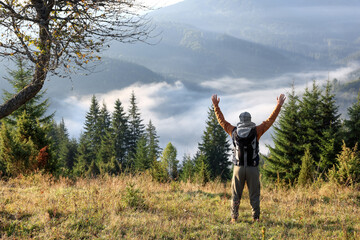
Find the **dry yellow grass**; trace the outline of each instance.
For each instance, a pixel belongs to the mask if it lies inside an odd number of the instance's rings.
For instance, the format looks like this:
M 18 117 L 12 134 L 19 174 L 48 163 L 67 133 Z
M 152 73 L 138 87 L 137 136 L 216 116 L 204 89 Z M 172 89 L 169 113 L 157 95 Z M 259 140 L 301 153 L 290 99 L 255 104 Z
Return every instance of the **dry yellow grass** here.
M 261 222 L 253 224 L 247 191 L 245 190 L 240 207 L 239 223 L 230 224 L 230 184 L 212 183 L 202 186 L 190 183 L 176 182 L 163 184 L 152 181 L 148 175 L 105 177 L 94 179 L 80 179 L 74 182 L 67 179 L 55 180 L 47 175 L 35 174 L 27 177 L 21 177 L 0 182 L 0 236 L 4 239 L 264 239 L 360 239 L 360 193 L 352 188 L 340 187 L 325 183 L 307 188 L 263 187 L 261 198 Z

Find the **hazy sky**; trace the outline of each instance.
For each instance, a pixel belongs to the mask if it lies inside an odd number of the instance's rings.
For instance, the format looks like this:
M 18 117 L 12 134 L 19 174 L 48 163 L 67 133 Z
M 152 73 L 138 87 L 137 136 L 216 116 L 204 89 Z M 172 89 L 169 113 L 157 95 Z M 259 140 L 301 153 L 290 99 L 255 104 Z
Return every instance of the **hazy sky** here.
M 183 1 L 184 0 L 140 0 L 143 2 L 149 5 L 150 6 L 162 7 L 167 6 Z

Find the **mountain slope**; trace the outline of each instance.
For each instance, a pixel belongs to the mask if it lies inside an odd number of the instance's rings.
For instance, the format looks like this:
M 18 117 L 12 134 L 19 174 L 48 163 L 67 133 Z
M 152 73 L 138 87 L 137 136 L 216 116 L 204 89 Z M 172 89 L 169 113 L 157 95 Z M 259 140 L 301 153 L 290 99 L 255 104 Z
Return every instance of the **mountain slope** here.
M 51 77 L 49 82 L 46 83 L 45 87 L 50 96 L 57 98 L 66 97 L 70 95 L 83 95 L 99 93 L 105 93 L 117 89 L 121 89 L 130 85 L 136 82 L 143 83 L 149 83 L 165 81 L 172 81 L 140 65 L 116 59 L 107 58 L 103 58 L 99 64 L 95 68 L 94 72 L 87 74 L 89 75 L 79 74 L 80 73 L 71 75 L 71 78 L 65 78 Z
M 274 76 L 282 73 L 298 71 L 314 65 L 314 63 L 312 59 L 302 57 L 296 54 L 292 54 L 284 51 L 239 39 L 225 34 L 221 34 L 204 31 L 185 25 L 167 22 L 158 24 L 158 28 L 162 30 L 162 39 L 158 44 L 150 45 L 140 43 L 132 45 L 113 44 L 111 52 L 105 54 L 114 58 L 123 59 L 127 61 L 135 62 L 157 72 L 178 78 L 186 82 L 195 82 L 227 76 L 237 78 L 241 77 L 255 79 Z
M 360 49 L 360 44 L 356 42 L 360 35 L 358 31 L 354 31 L 360 25 L 360 1 L 352 0 L 348 1 L 336 0 L 316 0 L 312 1 L 294 0 L 290 1 L 284 0 L 269 1 L 265 0 L 252 1 L 248 0 L 187 0 L 183 2 L 155 11 L 152 16 L 158 21 L 169 21 L 192 25 L 203 30 L 225 33 L 239 38 L 286 50 L 325 61 L 340 62 L 346 60 L 347 56 L 351 55 L 354 49 Z

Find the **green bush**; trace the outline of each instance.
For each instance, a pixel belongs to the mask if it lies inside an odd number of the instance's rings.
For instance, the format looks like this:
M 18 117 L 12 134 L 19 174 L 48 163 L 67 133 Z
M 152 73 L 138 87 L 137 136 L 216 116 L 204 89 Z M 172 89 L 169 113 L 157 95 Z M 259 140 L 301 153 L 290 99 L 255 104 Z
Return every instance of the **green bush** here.
M 125 194 L 122 199 L 122 204 L 123 202 L 124 207 L 131 208 L 135 210 L 144 210 L 148 207 L 147 206 L 145 202 L 144 197 L 140 189 L 135 188 L 133 183 L 131 183 L 127 185 L 125 191 L 126 191 Z
M 357 149 L 357 143 L 353 149 L 346 147 L 345 141 L 343 142 L 342 151 L 338 154 L 337 159 L 338 164 L 335 164 L 332 169 L 329 170 L 328 177 L 331 181 L 343 185 L 352 185 L 360 182 L 360 155 Z
M 304 155 L 301 159 L 302 163 L 301 169 L 299 174 L 298 183 L 299 185 L 304 186 L 312 182 L 313 182 L 313 172 L 314 174 L 313 166 L 314 160 L 310 152 L 309 146 L 307 146 L 305 150 L 305 154 Z

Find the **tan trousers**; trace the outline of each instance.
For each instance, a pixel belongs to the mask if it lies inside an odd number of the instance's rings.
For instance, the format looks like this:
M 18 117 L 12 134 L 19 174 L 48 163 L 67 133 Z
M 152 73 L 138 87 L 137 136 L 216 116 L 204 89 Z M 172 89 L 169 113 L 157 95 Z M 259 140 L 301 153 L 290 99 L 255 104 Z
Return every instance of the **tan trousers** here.
M 260 216 L 260 190 L 259 171 L 258 167 L 238 166 L 234 165 L 234 167 L 231 187 L 232 189 L 231 215 L 232 218 L 237 219 L 238 217 L 239 206 L 244 187 L 246 181 L 249 192 L 250 203 L 252 208 L 252 217 L 257 220 Z

